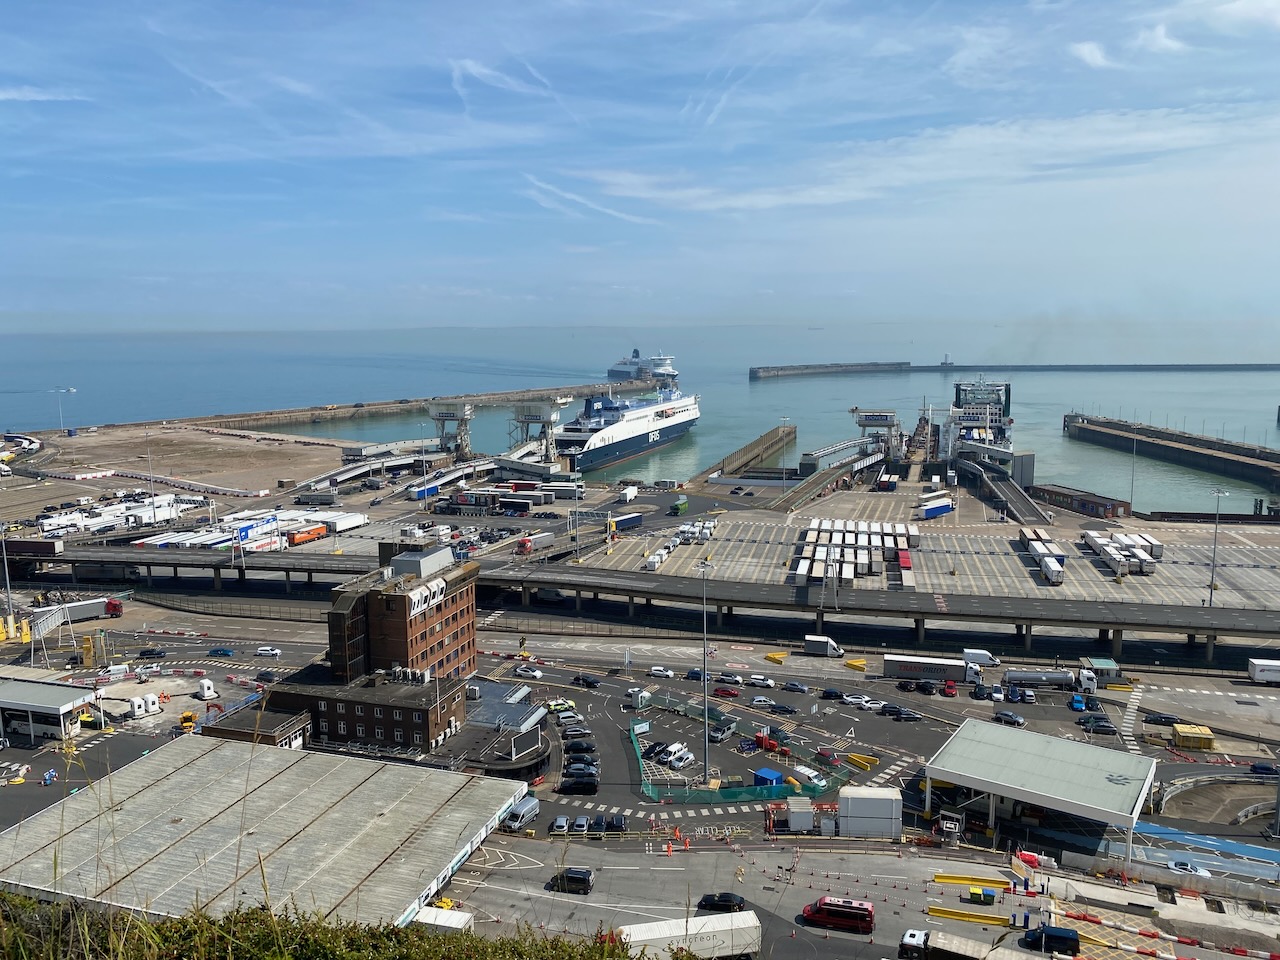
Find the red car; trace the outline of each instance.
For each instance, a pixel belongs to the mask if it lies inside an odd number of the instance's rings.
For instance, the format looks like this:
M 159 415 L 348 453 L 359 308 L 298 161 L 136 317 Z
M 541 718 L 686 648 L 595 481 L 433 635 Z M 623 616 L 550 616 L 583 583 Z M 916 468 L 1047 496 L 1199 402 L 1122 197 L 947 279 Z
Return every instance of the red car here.
M 740 695 L 737 689 L 726 687 L 718 687 L 713 692 L 714 696 L 736 698 Z
M 943 697 L 956 697 L 958 694 L 956 683 L 952 680 L 947 680 L 940 692 Z

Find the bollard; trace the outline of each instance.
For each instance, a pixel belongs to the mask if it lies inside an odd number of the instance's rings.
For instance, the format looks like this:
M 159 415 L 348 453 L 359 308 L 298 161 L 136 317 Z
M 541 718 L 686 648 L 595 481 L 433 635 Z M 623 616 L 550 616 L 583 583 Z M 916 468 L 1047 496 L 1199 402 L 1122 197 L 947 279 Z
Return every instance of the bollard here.
M 792 939 L 796 938 L 796 932 L 794 928 L 793 928 L 791 932 L 790 936 Z
M 1017 926 L 1017 922 L 1016 911 L 1011 913 L 1009 926 L 1016 928 Z

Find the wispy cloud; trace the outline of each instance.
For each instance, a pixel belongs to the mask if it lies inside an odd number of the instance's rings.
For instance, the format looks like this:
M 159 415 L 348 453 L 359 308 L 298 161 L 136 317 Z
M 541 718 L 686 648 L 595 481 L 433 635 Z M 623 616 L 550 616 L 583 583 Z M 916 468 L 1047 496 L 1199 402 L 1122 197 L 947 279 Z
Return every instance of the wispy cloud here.
M 961 27 L 957 32 L 959 42 L 953 53 L 942 64 L 942 70 L 957 83 L 970 88 L 999 87 L 1009 84 L 1008 72 L 1017 62 L 1013 33 L 1007 28 L 1002 26 Z
M 89 98 L 79 94 L 60 90 L 38 88 L 31 86 L 16 86 L 0 87 L 0 101 L 39 102 L 76 101 L 87 101 Z
M 1169 11 L 1169 15 L 1176 18 L 1201 21 L 1217 29 L 1235 31 L 1253 26 L 1262 26 L 1280 29 L 1280 0 L 1183 0 Z
M 1135 42 L 1138 47 L 1152 52 L 1163 53 L 1180 53 L 1188 50 L 1188 45 L 1170 35 L 1167 26 L 1162 22 L 1153 27 L 1141 29 Z
M 526 173 L 525 178 L 541 191 L 572 202 L 597 212 L 631 223 L 643 225 L 658 225 L 659 221 L 651 218 L 627 213 L 605 206 L 580 195 L 556 187 Z
M 1108 57 L 1102 45 L 1095 41 L 1083 41 L 1069 44 L 1067 48 L 1070 54 L 1089 67 L 1096 69 L 1104 69 L 1116 66 Z

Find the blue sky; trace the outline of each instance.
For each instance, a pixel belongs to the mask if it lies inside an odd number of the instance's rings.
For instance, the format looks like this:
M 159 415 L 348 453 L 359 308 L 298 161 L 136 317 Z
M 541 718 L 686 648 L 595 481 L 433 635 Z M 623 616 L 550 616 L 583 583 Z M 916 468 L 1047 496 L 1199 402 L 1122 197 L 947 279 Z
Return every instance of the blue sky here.
M 865 3 L 719 0 L 290 3 L 8 2 L 0 38 L 0 330 L 176 328 L 187 329 L 616 323 L 911 322 L 916 330 L 981 330 L 992 323 L 1078 322 L 1091 336 L 1130 322 L 1251 339 L 1275 329 L 1280 198 L 1280 0 Z

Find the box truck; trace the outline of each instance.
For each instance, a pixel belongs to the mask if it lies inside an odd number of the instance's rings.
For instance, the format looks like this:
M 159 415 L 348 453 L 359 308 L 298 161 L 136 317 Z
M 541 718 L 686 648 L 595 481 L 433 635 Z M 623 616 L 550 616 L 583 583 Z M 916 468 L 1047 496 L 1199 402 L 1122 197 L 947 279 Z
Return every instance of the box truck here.
M 1248 662 L 1248 675 L 1250 680 L 1254 682 L 1269 685 L 1275 685 L 1280 684 L 1280 661 L 1276 660 L 1258 659 L 1250 658 Z
M 844 656 L 844 650 L 840 647 L 829 637 L 817 635 L 805 635 L 803 652 L 807 655 L 829 657 L 835 658 Z
M 680 951 L 703 960 L 736 957 L 754 957 L 761 949 L 761 923 L 755 911 L 743 911 L 621 926 L 611 934 L 601 935 L 605 940 L 624 944 L 632 957 L 644 956 L 659 958 L 669 957 Z
M 899 960 L 986 960 L 993 951 L 992 945 L 984 941 L 978 941 L 939 930 L 927 930 L 909 929 L 902 936 L 897 953 Z
M 632 484 L 621 489 L 616 500 L 617 503 L 631 503 L 637 496 L 639 491 L 637 487 Z

